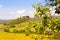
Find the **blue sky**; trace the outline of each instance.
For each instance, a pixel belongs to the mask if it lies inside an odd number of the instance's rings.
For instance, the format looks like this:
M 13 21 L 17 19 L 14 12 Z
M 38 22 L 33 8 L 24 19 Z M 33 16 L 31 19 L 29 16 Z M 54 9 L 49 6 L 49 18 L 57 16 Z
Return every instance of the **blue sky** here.
M 13 19 L 17 18 L 21 16 L 23 16 L 30 15 L 28 16 L 33 17 L 34 13 L 34 10 L 32 6 L 33 4 L 40 3 L 40 2 L 43 3 L 44 6 L 45 2 L 44 0 L 0 0 L 0 19 Z

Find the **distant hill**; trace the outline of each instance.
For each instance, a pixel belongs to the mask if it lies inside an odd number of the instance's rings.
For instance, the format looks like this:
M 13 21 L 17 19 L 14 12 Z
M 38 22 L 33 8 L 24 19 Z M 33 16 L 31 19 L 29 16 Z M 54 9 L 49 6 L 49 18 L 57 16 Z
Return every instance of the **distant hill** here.
M 20 16 L 22 17 L 12 20 L 9 21 L 8 19 L 6 24 L 19 24 L 30 20 L 31 21 L 41 21 L 42 19 L 38 17 L 31 18 L 28 16 Z M 6 22 L 6 21 L 5 20 L 5 22 Z
M 42 18 L 38 17 L 31 18 L 28 16 L 22 16 L 16 19 L 8 20 L 0 20 L 0 23 L 4 23 L 11 24 L 18 24 L 24 22 L 31 20 L 32 21 L 39 21 L 44 20 Z M 52 16 L 53 18 L 57 18 L 55 17 L 57 16 Z M 60 18 L 60 17 L 57 17 L 58 18 Z
M 0 24 L 3 24 L 10 21 L 12 20 L 0 20 Z

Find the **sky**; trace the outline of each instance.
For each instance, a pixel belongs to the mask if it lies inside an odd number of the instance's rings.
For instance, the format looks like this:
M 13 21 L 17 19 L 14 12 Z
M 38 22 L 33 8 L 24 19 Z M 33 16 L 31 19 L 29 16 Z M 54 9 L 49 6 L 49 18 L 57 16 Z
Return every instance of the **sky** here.
M 27 16 L 27 15 L 31 17 L 33 17 L 35 9 L 34 11 L 34 8 L 32 6 L 33 4 L 42 3 L 44 5 L 45 4 L 45 0 L 0 0 L 0 19 L 15 19 L 21 16 Z

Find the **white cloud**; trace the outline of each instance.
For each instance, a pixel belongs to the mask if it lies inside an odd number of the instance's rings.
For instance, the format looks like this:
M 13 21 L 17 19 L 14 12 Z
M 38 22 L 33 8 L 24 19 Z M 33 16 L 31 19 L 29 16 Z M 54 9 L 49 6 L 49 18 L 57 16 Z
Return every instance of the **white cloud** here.
M 30 11 L 24 10 L 13 10 L 9 12 L 10 16 L 8 17 L 11 19 L 15 19 L 20 17 L 21 16 L 27 16 L 34 17 L 34 11 Z
M 12 16 L 15 12 L 13 11 L 11 12 Z
M 34 17 L 34 12 L 30 12 L 29 14 L 31 15 L 28 16 L 33 17 Z
M 2 5 L 0 5 L 0 8 L 4 6 Z
M 25 10 L 17 10 L 16 13 L 19 14 L 25 13 Z
M 50 8 L 51 12 L 50 12 L 52 16 L 56 16 L 56 17 L 60 16 L 60 14 L 55 13 L 56 10 L 54 8 L 56 7 L 52 8 L 54 9 Z
M 55 14 L 55 10 L 51 8 L 50 7 L 51 12 L 50 12 L 53 17 Z
M 24 15 L 26 15 L 26 10 L 13 10 L 15 11 L 10 11 L 10 15 L 12 16 L 9 17 L 14 19 Z
M 57 12 L 55 15 L 56 16 L 58 16 Z

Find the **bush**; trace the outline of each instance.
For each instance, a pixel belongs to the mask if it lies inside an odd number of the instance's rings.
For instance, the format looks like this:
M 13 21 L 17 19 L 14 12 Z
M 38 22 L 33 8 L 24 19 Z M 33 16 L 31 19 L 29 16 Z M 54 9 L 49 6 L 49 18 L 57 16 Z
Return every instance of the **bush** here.
M 8 26 L 12 27 L 10 28 L 14 28 L 16 26 L 12 24 Z
M 9 28 L 4 28 L 5 33 L 6 32 L 9 32 Z
M 16 33 L 24 33 L 26 31 L 24 30 L 20 30 L 14 29 L 13 32 Z
M 18 30 L 14 29 L 13 31 L 14 33 L 18 33 Z
M 28 32 L 27 34 L 26 32 L 26 36 L 29 36 Z
M 44 32 L 44 27 L 40 27 L 40 34 L 43 34 Z
M 54 34 L 54 39 L 56 39 L 60 40 L 60 32 Z
M 19 30 L 19 33 L 21 33 L 25 32 L 25 30 Z

